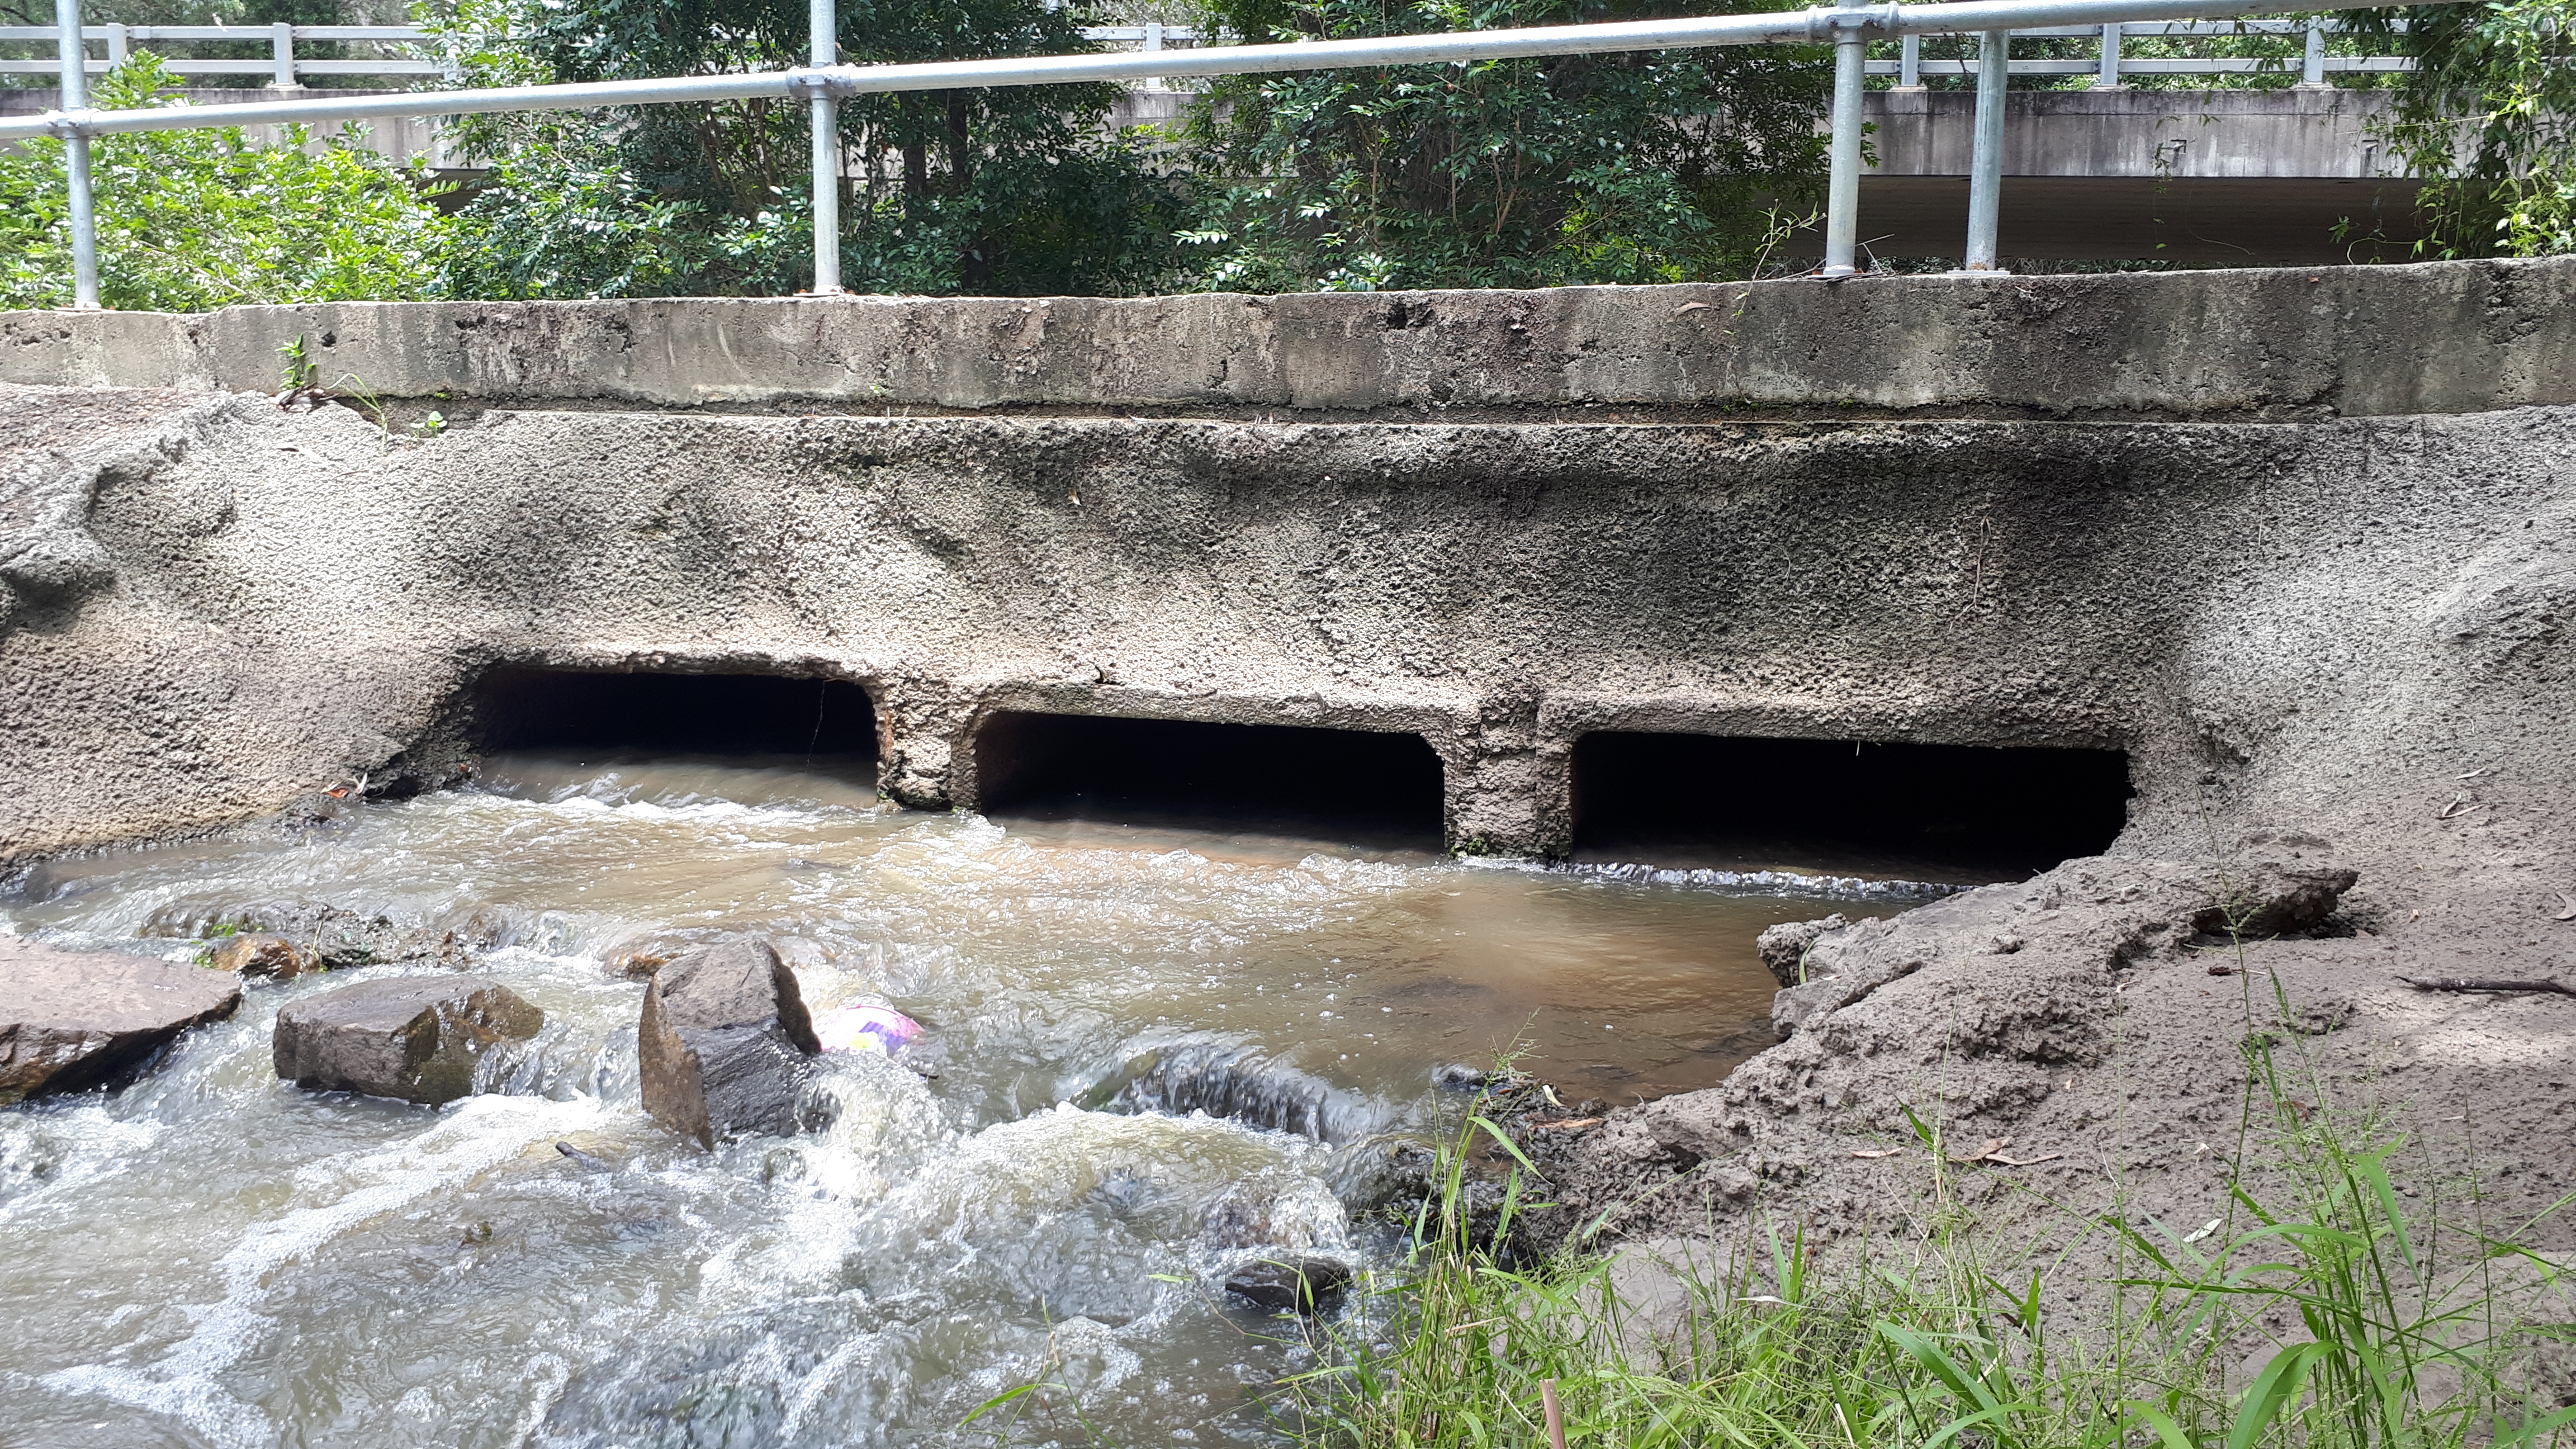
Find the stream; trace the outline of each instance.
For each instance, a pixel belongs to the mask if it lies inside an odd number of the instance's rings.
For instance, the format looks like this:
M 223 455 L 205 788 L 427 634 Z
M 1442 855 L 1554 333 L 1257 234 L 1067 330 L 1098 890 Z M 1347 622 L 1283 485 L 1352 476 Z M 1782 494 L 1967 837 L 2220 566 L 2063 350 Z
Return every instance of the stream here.
M 1273 1440 L 1259 1391 L 1298 1363 L 1297 1329 L 1223 1293 L 1228 1268 L 1264 1254 L 1320 1250 L 1359 1264 L 1386 1261 L 1393 1233 L 1358 1211 L 1392 1154 L 1465 1100 L 1431 1085 L 1435 1068 L 1510 1053 L 1566 1098 L 1615 1105 L 1712 1084 L 1772 1039 L 1755 933 L 1775 921 L 1901 910 L 1919 891 L 1818 878 L 1483 862 L 1220 831 L 926 814 L 879 804 L 871 781 L 774 761 L 601 761 L 494 755 L 468 788 L 352 807 L 322 825 L 50 861 L 0 893 L 0 927 L 52 944 L 193 955 L 205 924 L 257 902 L 318 903 L 473 944 L 482 970 L 546 1011 L 548 1026 L 477 1095 L 442 1109 L 300 1090 L 275 1079 L 269 1037 L 279 1006 L 357 978 L 439 969 L 398 963 L 248 985 L 236 1016 L 191 1034 L 131 1086 L 0 1109 L 0 1298 L 14 1318 L 0 1373 L 0 1443 L 73 1446 L 951 1444 L 975 1405 L 1036 1377 L 1066 1383 L 1114 1443 L 1220 1444 Z M 827 1056 L 828 1129 L 696 1150 L 643 1115 L 634 1034 L 643 988 L 602 961 L 639 932 L 766 935 L 795 969 L 808 1004 L 889 1003 L 927 1026 L 914 1061 Z M 1078 1425 L 1033 1414 L 996 1429 L 1006 1442 L 1081 1442 Z

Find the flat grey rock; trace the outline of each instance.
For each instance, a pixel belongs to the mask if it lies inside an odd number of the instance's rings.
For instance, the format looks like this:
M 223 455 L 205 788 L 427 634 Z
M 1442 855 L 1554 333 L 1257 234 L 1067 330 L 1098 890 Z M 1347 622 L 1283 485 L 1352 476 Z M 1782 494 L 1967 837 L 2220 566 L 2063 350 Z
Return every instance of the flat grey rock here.
M 191 1027 L 230 1015 L 242 997 L 234 976 L 194 966 L 123 954 L 63 951 L 0 934 L 0 1104 L 43 1093 L 77 1090 L 105 1082 Z
M 309 1089 L 351 1091 L 436 1106 L 472 1094 L 477 1065 L 489 1052 L 507 1042 L 532 1037 L 543 1027 L 543 1012 L 499 984 L 470 977 L 441 975 L 361 982 L 292 1003 L 280 1011 L 272 1043 L 277 1076 Z

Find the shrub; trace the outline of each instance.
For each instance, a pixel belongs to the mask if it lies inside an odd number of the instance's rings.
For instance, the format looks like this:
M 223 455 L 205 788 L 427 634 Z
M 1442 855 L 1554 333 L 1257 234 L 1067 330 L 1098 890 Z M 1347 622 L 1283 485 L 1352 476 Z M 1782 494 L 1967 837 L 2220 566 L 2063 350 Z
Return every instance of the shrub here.
M 91 142 L 102 304 L 111 308 L 192 313 L 234 304 L 417 298 L 433 294 L 449 226 L 422 174 L 398 169 L 345 138 L 316 144 L 302 127 L 291 127 L 276 144 L 254 143 L 238 128 L 144 132 L 101 137 Z M 38 138 L 0 155 L 0 307 L 64 307 L 74 300 L 64 143 Z M 105 110 L 179 104 L 156 57 L 139 53 L 99 83 L 95 104 Z

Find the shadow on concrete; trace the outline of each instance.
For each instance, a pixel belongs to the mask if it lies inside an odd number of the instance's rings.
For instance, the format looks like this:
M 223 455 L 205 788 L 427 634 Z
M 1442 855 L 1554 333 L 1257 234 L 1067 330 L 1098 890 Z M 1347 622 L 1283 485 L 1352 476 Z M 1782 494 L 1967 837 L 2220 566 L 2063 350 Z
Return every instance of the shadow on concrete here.
M 1998 227 L 1998 253 L 2007 262 L 2165 262 L 2193 266 L 2318 266 L 2407 259 L 2407 248 L 2423 233 L 2414 205 L 2422 183 L 2401 178 L 2175 178 L 2006 176 Z M 1964 246 L 1969 185 L 1965 176 L 1864 176 L 1858 233 L 1872 256 L 1883 259 L 1958 258 Z M 1821 229 L 1807 227 L 1787 241 L 1782 255 L 1802 258 L 1821 252 Z M 2336 225 L 2348 219 L 2352 228 L 2338 241 Z

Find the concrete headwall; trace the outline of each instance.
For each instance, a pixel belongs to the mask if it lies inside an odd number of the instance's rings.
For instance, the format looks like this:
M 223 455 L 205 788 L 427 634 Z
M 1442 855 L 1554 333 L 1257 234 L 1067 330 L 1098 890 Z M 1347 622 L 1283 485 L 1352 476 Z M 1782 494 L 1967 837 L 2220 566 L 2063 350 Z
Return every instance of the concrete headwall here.
M 1402 296 L 254 309 L 199 318 L 0 317 L 0 551 L 0 859 L 242 820 L 338 784 L 438 779 L 454 759 L 441 729 L 481 671 L 502 664 L 777 672 L 861 683 L 878 705 L 887 789 L 913 805 L 974 804 L 973 737 L 994 711 L 1029 709 L 1419 732 L 1443 759 L 1453 845 L 1534 852 L 1566 845 L 1572 743 L 1598 728 L 2127 749 L 2138 785 L 2128 849 L 2197 841 L 2219 820 L 2335 831 L 2431 820 L 2476 769 L 2489 799 L 2564 803 L 2576 673 L 2576 419 L 2565 322 L 2576 268 L 2501 264 L 2298 274 Z M 300 333 L 382 396 L 446 397 L 461 422 L 417 441 L 345 407 L 273 400 L 275 342 Z

